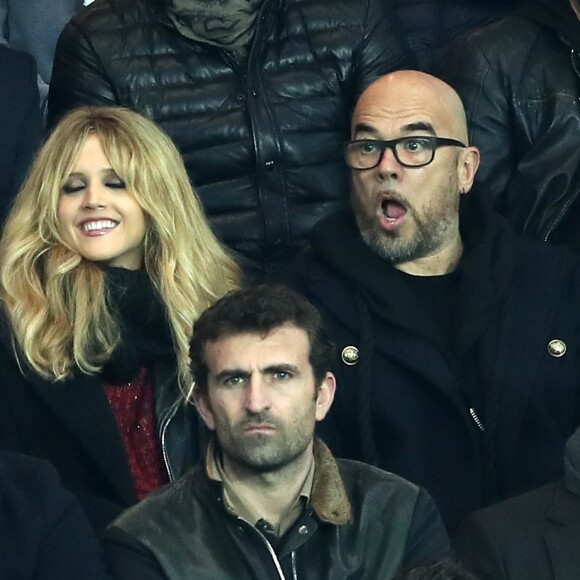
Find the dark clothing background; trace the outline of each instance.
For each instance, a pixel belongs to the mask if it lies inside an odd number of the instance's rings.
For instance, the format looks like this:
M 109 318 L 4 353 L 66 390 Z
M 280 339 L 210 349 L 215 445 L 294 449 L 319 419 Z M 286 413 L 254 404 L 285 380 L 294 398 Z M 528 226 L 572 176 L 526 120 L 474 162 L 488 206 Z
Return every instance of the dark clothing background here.
M 445 60 L 445 54 L 449 44 L 453 39 L 466 30 L 481 27 L 505 16 L 512 12 L 518 6 L 519 0 L 392 0 L 404 27 L 407 40 L 411 49 L 418 60 L 421 70 L 437 74 Z
M 567 445 L 565 467 L 565 477 L 561 482 L 552 484 L 511 499 L 471 515 L 459 527 L 454 541 L 457 555 L 467 568 L 475 572 L 481 580 L 577 580 L 580 576 L 580 552 L 578 545 L 580 534 L 580 429 L 572 437 Z
M 49 126 L 66 111 L 81 104 L 128 106 L 157 122 L 172 137 L 181 152 L 216 234 L 255 268 L 267 269 L 285 261 L 303 245 L 314 223 L 346 202 L 349 184 L 340 146 L 349 138 L 350 113 L 361 91 L 383 73 L 414 65 L 403 42 L 401 26 L 388 0 L 264 0 L 252 45 L 246 57 L 190 40 L 178 33 L 166 13 L 162 1 L 122 0 L 99 0 L 75 16 L 59 38 L 49 96 Z
M 432 494 L 448 527 L 453 528 L 466 514 L 488 504 L 555 479 L 561 475 L 564 443 L 580 422 L 579 394 L 580 390 L 580 271 L 574 254 L 514 236 L 508 225 L 475 197 L 464 199 L 460 223 L 465 249 L 459 266 L 453 343 L 425 306 L 431 302 L 410 291 L 394 268 L 371 251 L 362 240 L 349 212 L 329 217 L 316 228 L 312 239 L 313 251 L 302 259 L 293 283 L 318 307 L 337 344 L 339 356 L 333 368 L 338 380 L 334 404 L 319 433 L 338 456 L 368 461 L 424 487 Z M 339 355 L 346 346 L 357 346 L 360 355 L 357 364 L 348 366 Z M 558 359 L 549 354 L 548 345 L 554 338 L 566 342 L 567 353 Z M 481 431 L 469 411 L 472 407 L 486 430 Z
M 57 475 L 52 467 L 44 462 L 18 454 L 0 452 L 0 578 L 6 580 L 106 580 L 111 578 L 107 575 L 100 547 L 80 507 L 72 495 L 60 486 Z
M 28 169 L 29 164 L 38 145 L 41 133 L 41 117 L 39 107 L 39 96 L 36 81 L 36 70 L 33 58 L 24 53 L 0 46 L 0 227 Z
M 466 107 L 470 142 L 481 150 L 481 162 L 475 185 L 514 226 L 516 230 L 534 238 L 565 244 L 580 253 L 580 207 L 577 201 L 580 187 L 580 22 L 567 0 L 537 0 L 524 3 L 516 15 L 469 34 L 454 44 L 450 51 L 444 77 L 459 93 Z

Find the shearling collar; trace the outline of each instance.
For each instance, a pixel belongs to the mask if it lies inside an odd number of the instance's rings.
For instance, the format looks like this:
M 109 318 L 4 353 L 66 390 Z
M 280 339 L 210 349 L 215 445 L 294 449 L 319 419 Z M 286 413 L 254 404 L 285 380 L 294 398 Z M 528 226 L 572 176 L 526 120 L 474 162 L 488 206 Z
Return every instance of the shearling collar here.
M 351 507 L 339 471 L 338 464 L 327 446 L 319 439 L 315 438 L 313 449 L 315 460 L 315 466 L 313 482 L 310 497 L 310 504 L 319 519 L 324 522 L 336 525 L 345 525 L 351 520 Z M 215 458 L 215 439 L 212 439 L 208 447 L 205 464 L 207 476 L 212 480 L 219 482 L 220 478 Z
M 311 505 L 317 515 L 322 521 L 336 525 L 345 525 L 351 520 L 351 507 L 339 471 L 337 462 L 328 448 L 320 439 L 314 439 L 314 454 L 316 463 L 311 498 Z

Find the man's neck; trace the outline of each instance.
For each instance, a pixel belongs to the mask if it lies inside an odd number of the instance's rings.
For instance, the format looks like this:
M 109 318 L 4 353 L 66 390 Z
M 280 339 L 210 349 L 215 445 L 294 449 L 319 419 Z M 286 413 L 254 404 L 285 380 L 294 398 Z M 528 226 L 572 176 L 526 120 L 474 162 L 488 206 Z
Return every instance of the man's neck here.
M 451 273 L 457 268 L 463 252 L 463 246 L 459 231 L 458 231 L 452 242 L 440 249 L 435 253 L 407 262 L 403 262 L 395 264 L 395 268 L 410 275 L 419 276 L 439 276 Z
M 578 0 L 569 0 L 570 4 L 572 8 L 579 20 L 580 20 L 580 1 Z
M 291 464 L 277 471 L 262 473 L 247 469 L 224 456 L 221 462 L 223 483 L 226 496 L 233 505 L 242 505 L 245 511 L 250 517 L 252 525 L 261 518 L 266 520 L 271 524 L 278 535 L 282 535 L 300 515 L 301 508 L 299 499 L 306 481 L 311 476 L 314 463 L 312 444 L 306 452 Z

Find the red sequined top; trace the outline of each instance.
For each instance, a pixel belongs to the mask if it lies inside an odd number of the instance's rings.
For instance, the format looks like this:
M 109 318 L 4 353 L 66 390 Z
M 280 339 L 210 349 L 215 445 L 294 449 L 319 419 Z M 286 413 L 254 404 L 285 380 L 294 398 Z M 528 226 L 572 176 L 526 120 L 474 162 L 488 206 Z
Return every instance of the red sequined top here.
M 129 464 L 138 499 L 143 499 L 147 494 L 168 482 L 168 475 L 163 461 L 160 444 L 157 436 L 154 395 L 149 373 L 146 368 L 141 368 L 136 378 L 132 381 L 125 385 L 104 385 L 106 394 L 115 416 Z

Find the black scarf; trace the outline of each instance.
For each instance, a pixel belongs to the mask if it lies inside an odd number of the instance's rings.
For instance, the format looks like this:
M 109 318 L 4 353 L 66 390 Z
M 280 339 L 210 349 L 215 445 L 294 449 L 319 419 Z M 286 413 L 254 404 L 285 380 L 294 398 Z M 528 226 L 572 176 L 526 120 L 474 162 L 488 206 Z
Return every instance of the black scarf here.
M 141 366 L 150 366 L 157 360 L 163 359 L 175 361 L 174 347 L 170 328 L 166 315 L 165 307 L 146 270 L 128 270 L 121 268 L 105 268 L 105 274 L 108 304 L 119 320 L 121 341 L 118 348 L 103 369 L 102 377 L 105 382 L 112 384 L 126 384 L 134 378 Z

